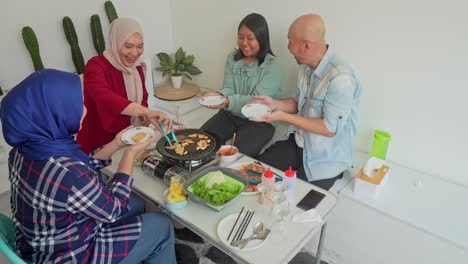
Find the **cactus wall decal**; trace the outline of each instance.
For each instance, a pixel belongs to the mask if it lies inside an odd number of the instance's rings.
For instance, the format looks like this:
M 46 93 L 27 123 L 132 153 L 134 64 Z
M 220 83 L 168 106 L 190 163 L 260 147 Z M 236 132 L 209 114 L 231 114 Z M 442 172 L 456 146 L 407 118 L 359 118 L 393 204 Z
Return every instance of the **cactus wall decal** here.
M 84 61 L 82 53 L 79 46 L 78 39 L 73 23 L 70 17 L 67 16 L 63 18 L 63 27 L 66 38 L 71 47 L 71 50 L 73 62 L 75 66 L 77 74 L 82 74 L 84 71 Z
M 22 28 L 22 35 L 24 43 L 27 49 L 30 54 L 34 67 L 35 71 L 38 71 L 44 69 L 44 68 L 40 55 L 38 42 L 35 34 L 32 28 L 28 26 Z
M 78 38 L 72 21 L 68 16 L 63 18 L 63 26 L 66 37 L 71 47 L 72 58 L 78 75 L 84 73 L 84 59 L 78 43 Z M 22 35 L 24 43 L 31 57 L 35 71 L 45 69 L 40 55 L 38 42 L 35 34 L 32 28 L 28 26 L 22 28 Z M 94 47 L 99 55 L 102 54 L 105 49 L 105 42 L 99 15 L 96 14 L 91 16 L 90 24 Z M 117 13 L 113 4 L 110 0 L 104 3 L 105 10 L 110 23 L 118 17 Z
M 117 18 L 118 18 L 118 16 L 114 6 L 111 1 L 106 1 L 104 5 L 105 6 L 105 10 L 110 24 L 111 22 Z
M 97 53 L 100 55 L 104 52 L 105 48 L 105 42 L 102 30 L 102 28 L 99 15 L 95 14 L 91 16 L 91 18 L 90 25 L 94 47 Z

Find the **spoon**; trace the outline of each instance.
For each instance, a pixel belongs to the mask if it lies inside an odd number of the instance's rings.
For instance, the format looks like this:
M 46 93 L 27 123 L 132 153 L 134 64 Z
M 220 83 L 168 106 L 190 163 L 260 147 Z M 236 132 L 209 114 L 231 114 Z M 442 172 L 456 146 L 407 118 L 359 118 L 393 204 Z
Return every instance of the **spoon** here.
M 256 223 L 254 227 L 253 234 L 248 238 L 235 241 L 230 244 L 233 246 L 237 246 L 241 249 L 243 249 L 249 241 L 255 239 L 263 233 L 264 233 L 264 227 L 263 223 L 259 223 Z

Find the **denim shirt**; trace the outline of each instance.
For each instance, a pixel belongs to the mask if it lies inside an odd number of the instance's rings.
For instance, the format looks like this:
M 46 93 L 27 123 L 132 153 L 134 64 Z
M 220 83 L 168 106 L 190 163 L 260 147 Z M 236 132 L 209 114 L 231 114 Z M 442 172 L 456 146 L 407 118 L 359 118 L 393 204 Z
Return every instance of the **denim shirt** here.
M 328 130 L 336 134 L 332 138 L 309 132 L 304 132 L 303 164 L 308 180 L 313 181 L 335 177 L 345 170 L 351 167 L 353 163 L 353 143 L 356 132 L 358 114 L 359 100 L 361 91 L 360 84 L 351 67 L 334 54 L 330 46 L 315 71 L 308 66 L 304 66 L 298 74 L 296 95 L 298 103 L 298 114 L 308 118 L 321 118 Z M 289 129 L 290 134 L 298 129 L 291 125 Z

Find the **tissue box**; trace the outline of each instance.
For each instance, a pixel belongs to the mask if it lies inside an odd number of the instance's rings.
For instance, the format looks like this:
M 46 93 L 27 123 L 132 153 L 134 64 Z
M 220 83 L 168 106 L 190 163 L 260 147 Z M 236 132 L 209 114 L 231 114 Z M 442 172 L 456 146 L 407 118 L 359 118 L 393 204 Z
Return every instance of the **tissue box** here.
M 388 180 L 390 172 L 389 166 L 383 164 L 384 161 L 376 158 L 372 158 L 367 161 L 366 165 L 362 168 L 360 170 L 356 177 L 354 184 L 354 191 L 355 193 L 370 199 L 377 199 L 379 193 L 385 184 Z M 372 171 L 371 175 L 366 175 L 365 171 Z M 366 168 L 370 166 L 371 168 Z

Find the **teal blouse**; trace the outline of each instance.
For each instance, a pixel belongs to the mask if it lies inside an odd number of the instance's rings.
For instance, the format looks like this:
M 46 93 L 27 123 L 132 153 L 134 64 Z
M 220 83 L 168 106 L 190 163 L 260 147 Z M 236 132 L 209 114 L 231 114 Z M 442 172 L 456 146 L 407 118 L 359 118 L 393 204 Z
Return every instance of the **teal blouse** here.
M 259 67 L 258 60 L 249 64 L 245 64 L 242 59 L 236 61 L 234 60 L 235 52 L 231 52 L 228 56 L 225 68 L 223 88 L 218 91 L 230 100 L 227 109 L 237 115 L 242 116 L 241 109 L 244 105 L 246 103 L 253 100 L 252 95 L 267 95 L 278 99 L 281 95 L 281 89 L 283 78 L 283 71 L 277 58 L 269 54 L 265 58 L 264 62 Z

